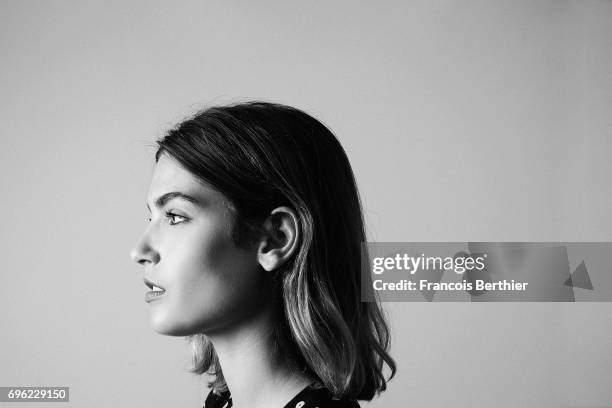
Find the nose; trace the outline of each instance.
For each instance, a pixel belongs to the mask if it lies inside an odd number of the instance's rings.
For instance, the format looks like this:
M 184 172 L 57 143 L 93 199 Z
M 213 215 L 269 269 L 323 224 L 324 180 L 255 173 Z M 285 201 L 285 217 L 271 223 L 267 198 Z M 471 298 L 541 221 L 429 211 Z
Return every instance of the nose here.
M 152 263 L 154 264 L 159 262 L 159 254 L 152 246 L 148 241 L 146 235 L 142 236 L 130 252 L 130 257 L 133 261 L 138 263 L 142 265 L 146 265 L 148 263 Z

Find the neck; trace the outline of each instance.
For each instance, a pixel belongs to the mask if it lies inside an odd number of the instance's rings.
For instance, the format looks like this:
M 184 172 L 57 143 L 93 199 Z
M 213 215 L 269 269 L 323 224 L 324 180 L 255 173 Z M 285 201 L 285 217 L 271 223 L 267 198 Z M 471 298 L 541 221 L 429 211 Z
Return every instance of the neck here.
M 272 314 L 269 310 L 225 333 L 209 335 L 219 359 L 225 380 L 231 393 L 234 408 L 283 408 L 295 395 L 309 384 L 311 380 L 298 370 L 293 368 L 275 353 L 273 341 L 273 320 Z

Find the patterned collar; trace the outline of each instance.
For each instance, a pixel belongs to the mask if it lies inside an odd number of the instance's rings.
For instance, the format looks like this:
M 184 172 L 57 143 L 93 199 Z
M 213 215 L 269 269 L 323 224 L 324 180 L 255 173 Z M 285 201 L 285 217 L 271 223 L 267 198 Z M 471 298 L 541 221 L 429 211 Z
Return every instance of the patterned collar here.
M 292 398 L 283 408 L 359 408 L 360 406 L 356 400 L 343 400 L 335 399 L 327 388 L 317 388 L 312 384 L 310 384 Z M 232 408 L 233 406 L 231 395 L 228 390 L 220 394 L 216 394 L 211 390 L 206 399 L 203 408 Z

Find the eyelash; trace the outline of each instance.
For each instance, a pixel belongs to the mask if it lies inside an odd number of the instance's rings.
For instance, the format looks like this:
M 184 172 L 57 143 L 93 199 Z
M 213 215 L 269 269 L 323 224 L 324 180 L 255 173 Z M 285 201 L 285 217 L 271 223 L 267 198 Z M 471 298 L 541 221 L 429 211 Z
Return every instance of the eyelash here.
M 185 222 L 187 219 L 188 218 L 171 212 L 170 211 L 166 211 L 164 214 L 169 221 L 168 224 L 172 226 Z M 174 217 L 178 217 L 178 218 L 182 219 L 182 221 L 176 222 L 172 222 L 172 221 Z M 149 216 L 148 221 L 151 222 L 151 218 Z

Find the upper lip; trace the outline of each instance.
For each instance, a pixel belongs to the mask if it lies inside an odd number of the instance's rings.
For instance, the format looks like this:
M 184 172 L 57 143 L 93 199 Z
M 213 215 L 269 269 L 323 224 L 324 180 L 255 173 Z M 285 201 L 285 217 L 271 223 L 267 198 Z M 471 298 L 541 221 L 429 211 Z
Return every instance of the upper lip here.
M 165 289 L 159 285 L 145 277 L 144 276 L 143 282 L 144 280 L 145 285 L 151 289 L 153 289 L 153 285 L 154 286 L 163 290 L 164 292 L 165 290 Z

